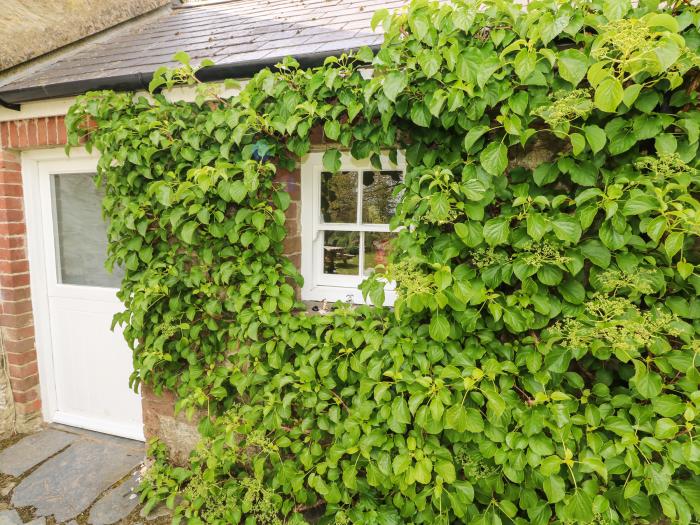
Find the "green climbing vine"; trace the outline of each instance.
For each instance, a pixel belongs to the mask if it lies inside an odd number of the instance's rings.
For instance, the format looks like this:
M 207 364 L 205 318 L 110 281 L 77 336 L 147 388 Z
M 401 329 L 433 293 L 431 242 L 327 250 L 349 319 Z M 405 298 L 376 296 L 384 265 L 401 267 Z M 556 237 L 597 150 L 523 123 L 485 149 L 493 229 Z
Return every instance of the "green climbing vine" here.
M 399 12 L 378 11 L 371 22 L 386 29 L 385 42 L 376 53 L 367 48 L 304 70 L 292 58 L 257 74 L 233 97 L 222 97 L 217 86 L 199 84 L 197 102 L 170 102 L 159 90 L 179 83 L 200 84 L 186 54 L 175 55 L 182 67 L 155 72 L 151 97 L 100 91 L 80 97 L 68 115 L 71 142 L 99 150 L 98 182 L 105 187 L 104 209 L 110 241 L 108 264 L 127 269 L 119 295 L 126 309 L 116 317 L 134 353 L 133 384 L 176 391 L 179 411 L 207 411 L 199 426 L 202 439 L 185 467 L 169 465 L 163 445 L 153 444 L 155 460 L 141 494 L 148 507 L 165 500 L 174 511 L 174 522 L 225 524 L 452 524 L 498 525 L 700 523 L 700 369 L 700 176 L 698 172 L 700 10 L 686 1 L 618 0 L 532 1 L 527 9 L 505 0 L 453 0 L 450 4 L 416 0 Z M 408 166 L 393 224 L 397 233 L 389 263 L 360 286 L 375 306 L 340 306 L 327 315 L 308 315 L 295 290 L 302 278 L 281 250 L 290 196 L 276 180 L 277 169 L 292 169 L 310 149 L 312 130 L 320 128 L 331 145 L 323 157 L 326 170 L 339 170 L 341 149 L 381 167 L 381 154 L 404 151 Z M 386 281 L 395 282 L 398 296 L 393 309 L 382 307 Z

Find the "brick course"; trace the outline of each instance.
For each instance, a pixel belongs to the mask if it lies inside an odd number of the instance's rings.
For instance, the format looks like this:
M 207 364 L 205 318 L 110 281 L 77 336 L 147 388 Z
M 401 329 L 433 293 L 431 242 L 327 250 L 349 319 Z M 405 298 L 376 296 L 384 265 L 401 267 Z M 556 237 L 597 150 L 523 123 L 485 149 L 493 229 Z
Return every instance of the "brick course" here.
M 24 212 L 20 150 L 66 145 L 66 135 L 64 117 L 55 116 L 19 120 L 0 123 L 0 334 L 2 338 L 2 352 L 6 358 L 15 412 L 15 429 L 22 432 L 33 430 L 41 421 L 41 402 L 39 388 L 39 379 L 30 288 L 30 279 L 26 243 L 26 225 Z

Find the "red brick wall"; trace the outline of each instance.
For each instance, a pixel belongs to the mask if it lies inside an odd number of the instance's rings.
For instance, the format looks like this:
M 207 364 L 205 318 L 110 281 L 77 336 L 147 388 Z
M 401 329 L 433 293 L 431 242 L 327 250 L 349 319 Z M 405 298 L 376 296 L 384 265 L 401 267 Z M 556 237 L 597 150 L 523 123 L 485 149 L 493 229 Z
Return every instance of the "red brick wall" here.
M 30 279 L 26 243 L 26 227 L 24 211 L 20 155 L 20 150 L 65 145 L 66 133 L 63 117 L 43 117 L 0 123 L 0 333 L 2 337 L 3 349 L 6 356 L 16 415 L 15 425 L 18 431 L 30 430 L 40 422 L 41 405 L 30 288 Z

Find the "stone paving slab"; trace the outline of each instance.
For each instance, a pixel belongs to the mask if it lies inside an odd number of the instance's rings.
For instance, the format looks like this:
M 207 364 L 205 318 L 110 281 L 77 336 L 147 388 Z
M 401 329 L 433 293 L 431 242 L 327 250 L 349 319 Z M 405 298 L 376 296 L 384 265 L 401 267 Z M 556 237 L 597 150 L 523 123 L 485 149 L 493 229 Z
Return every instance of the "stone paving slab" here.
M 25 437 L 0 453 L 0 472 L 16 477 L 21 475 L 33 467 L 65 448 L 78 439 L 77 435 L 53 429 L 47 429 Z
M 15 510 L 5 510 L 0 512 L 0 525 L 22 525 L 23 522 L 18 514 Z
M 139 499 L 135 491 L 139 484 L 138 480 L 138 476 L 135 472 L 126 480 L 103 495 L 91 508 L 88 519 L 88 523 L 95 525 L 111 525 L 124 518 L 134 510 L 138 504 Z
M 32 506 L 36 509 L 35 515 L 40 517 L 54 515 L 57 522 L 65 522 L 75 517 L 89 507 L 98 496 L 133 470 L 144 458 L 143 443 L 122 438 L 99 439 L 81 435 L 66 450 L 48 460 L 23 480 L 14 490 L 11 503 L 16 507 Z

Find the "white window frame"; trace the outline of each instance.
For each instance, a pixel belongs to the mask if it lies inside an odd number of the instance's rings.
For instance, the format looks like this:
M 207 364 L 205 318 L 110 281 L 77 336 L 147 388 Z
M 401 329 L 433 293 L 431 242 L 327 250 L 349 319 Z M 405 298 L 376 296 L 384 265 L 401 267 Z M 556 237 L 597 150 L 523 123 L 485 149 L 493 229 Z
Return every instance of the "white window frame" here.
M 324 250 L 322 232 L 327 231 L 374 232 L 390 232 L 389 224 L 362 224 L 360 214 L 358 205 L 358 215 L 356 224 L 323 223 L 321 212 L 321 173 L 327 171 L 323 166 L 323 151 L 309 153 L 303 160 L 301 166 L 301 239 L 302 243 L 301 262 L 301 272 L 304 279 L 304 284 L 301 291 L 302 300 L 335 302 L 342 301 L 357 304 L 366 303 L 358 286 L 366 277 L 349 275 L 325 274 L 323 270 Z M 358 203 L 362 202 L 361 170 L 376 170 L 368 160 L 356 160 L 348 152 L 341 152 L 341 171 L 358 171 Z M 400 152 L 395 165 L 386 154 L 381 156 L 383 170 L 400 170 L 405 172 L 405 158 Z M 392 283 L 387 283 L 385 305 L 392 306 L 396 297 Z M 358 264 L 362 273 L 363 269 L 364 249 L 363 236 L 360 237 Z

